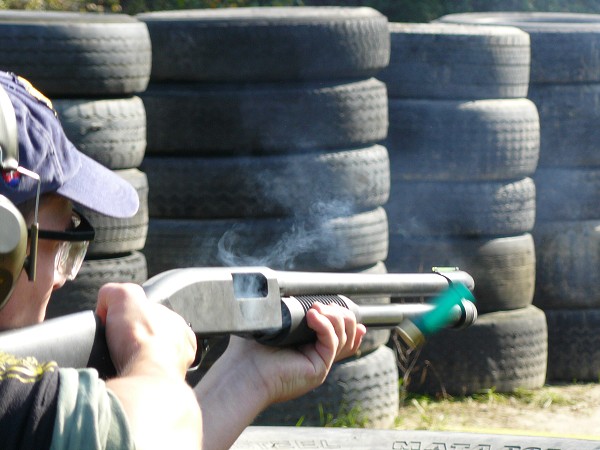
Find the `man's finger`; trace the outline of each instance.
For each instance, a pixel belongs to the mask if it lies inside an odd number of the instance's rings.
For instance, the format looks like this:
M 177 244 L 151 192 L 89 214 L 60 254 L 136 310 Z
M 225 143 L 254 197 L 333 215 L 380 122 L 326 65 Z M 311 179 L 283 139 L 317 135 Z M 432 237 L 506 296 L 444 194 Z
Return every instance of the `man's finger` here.
M 317 336 L 317 341 L 314 345 L 306 346 L 314 348 L 314 349 L 324 365 L 328 368 L 332 365 L 336 355 L 339 344 L 339 339 L 331 322 L 327 317 L 319 312 L 318 308 L 310 308 L 306 315 L 307 325 L 314 330 Z M 315 363 L 311 356 L 307 354 L 308 357 Z

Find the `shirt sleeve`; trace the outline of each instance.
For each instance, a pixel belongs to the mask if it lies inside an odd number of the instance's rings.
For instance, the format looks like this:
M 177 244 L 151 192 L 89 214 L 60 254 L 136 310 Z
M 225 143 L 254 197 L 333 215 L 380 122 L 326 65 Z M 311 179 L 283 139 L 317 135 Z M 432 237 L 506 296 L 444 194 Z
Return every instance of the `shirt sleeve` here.
M 19 358 L 0 351 L 0 440 L 3 449 L 29 449 L 44 450 L 49 448 L 54 426 L 58 393 L 58 368 L 55 363 L 40 363 L 34 358 Z
M 56 413 L 51 445 L 51 450 L 110 449 L 116 449 L 123 450 L 135 448 L 125 413 L 118 399 L 106 386 L 103 380 L 99 379 L 97 371 L 93 369 L 59 369 L 59 390 Z

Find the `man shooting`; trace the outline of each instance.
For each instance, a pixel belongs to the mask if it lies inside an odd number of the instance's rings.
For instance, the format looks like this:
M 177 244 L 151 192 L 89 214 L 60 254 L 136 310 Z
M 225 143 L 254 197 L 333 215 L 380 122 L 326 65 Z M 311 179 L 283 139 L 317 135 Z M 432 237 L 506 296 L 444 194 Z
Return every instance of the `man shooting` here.
M 250 340 L 233 337 L 227 350 L 193 390 L 185 381 L 185 375 L 196 355 L 196 340 L 194 334 L 182 318 L 164 306 L 147 301 L 143 289 L 138 285 L 113 283 L 100 288 L 96 312 L 105 326 L 107 344 L 118 376 L 107 380 L 100 379 L 95 369 L 60 368 L 52 362 L 16 357 L 0 351 L 0 439 L 3 449 L 206 448 L 228 448 L 259 412 L 271 403 L 287 400 L 307 392 L 322 383 L 334 362 L 355 354 L 366 330 L 349 310 L 336 306 L 315 304 L 306 315 L 308 325 L 316 332 L 317 342 L 296 348 L 269 348 Z M 91 226 L 75 209 L 80 205 L 102 214 L 118 218 L 131 217 L 139 207 L 136 190 L 111 171 L 79 152 L 66 137 L 49 101 L 24 80 L 11 73 L 0 72 L 0 86 L 6 94 L 0 113 L 9 136 L 0 136 L 0 170 L 0 225 L 4 215 L 23 218 L 31 234 L 27 241 L 28 258 L 15 276 L 0 279 L 10 283 L 7 295 L 0 297 L 0 329 L 7 330 L 43 322 L 51 293 L 76 276 L 93 233 Z M 4 254 L 0 243 L 0 274 L 11 271 L 15 261 L 11 254 Z M 14 156 L 9 149 L 12 132 L 18 146 Z

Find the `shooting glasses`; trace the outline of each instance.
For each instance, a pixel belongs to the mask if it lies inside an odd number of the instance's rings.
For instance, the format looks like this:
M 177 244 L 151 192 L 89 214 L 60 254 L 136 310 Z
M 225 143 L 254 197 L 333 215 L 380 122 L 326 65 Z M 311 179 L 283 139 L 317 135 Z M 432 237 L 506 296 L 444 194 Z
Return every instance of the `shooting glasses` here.
M 40 229 L 38 232 L 38 239 L 51 240 L 60 241 L 55 260 L 55 273 L 66 278 L 68 280 L 73 280 L 81 267 L 86 254 L 89 243 L 94 237 L 94 229 L 86 218 L 73 210 L 71 220 L 71 225 L 66 231 L 53 231 Z

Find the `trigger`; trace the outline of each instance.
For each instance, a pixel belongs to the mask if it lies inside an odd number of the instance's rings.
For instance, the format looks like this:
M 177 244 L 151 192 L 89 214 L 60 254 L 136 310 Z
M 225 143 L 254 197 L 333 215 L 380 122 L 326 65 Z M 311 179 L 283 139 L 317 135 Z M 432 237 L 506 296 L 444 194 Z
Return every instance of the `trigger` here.
M 203 361 L 210 349 L 209 338 L 200 338 L 196 335 L 197 343 L 197 349 L 196 356 L 193 362 L 189 368 L 188 367 L 188 372 L 192 372 L 197 370 L 201 365 Z

